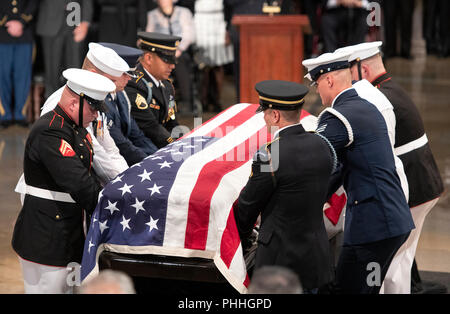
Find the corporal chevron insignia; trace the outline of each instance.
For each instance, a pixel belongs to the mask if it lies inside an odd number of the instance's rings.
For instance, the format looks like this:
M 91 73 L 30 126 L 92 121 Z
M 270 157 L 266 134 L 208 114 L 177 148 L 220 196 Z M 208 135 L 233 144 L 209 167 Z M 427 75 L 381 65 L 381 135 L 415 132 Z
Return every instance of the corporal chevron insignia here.
M 66 157 L 72 157 L 76 154 L 75 153 L 73 149 L 69 143 L 68 143 L 63 139 L 61 139 L 61 144 L 59 149 L 62 155 Z

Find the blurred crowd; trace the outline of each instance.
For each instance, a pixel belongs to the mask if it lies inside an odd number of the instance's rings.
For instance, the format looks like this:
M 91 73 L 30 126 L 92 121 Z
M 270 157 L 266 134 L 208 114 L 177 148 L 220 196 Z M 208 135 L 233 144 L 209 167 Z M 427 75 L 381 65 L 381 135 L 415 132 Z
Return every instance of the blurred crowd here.
M 235 82 L 237 101 L 239 97 L 239 36 L 231 21 L 234 15 L 245 14 L 265 14 L 263 8 L 267 6 L 279 7 L 279 14 L 307 14 L 310 20 L 312 32 L 305 35 L 305 58 L 313 57 L 325 52 L 331 52 L 340 47 L 366 41 L 383 40 L 384 58 L 398 57 L 411 58 L 411 45 L 414 10 L 421 1 L 407 0 L 239 0 L 58 0 L 15 0 L 1 3 L 0 8 L 0 56 L 2 61 L 0 69 L 0 124 L 3 129 L 14 123 L 25 126 L 39 118 L 40 107 L 48 96 L 65 83 L 61 74 L 64 69 L 71 67 L 80 67 L 90 42 L 110 42 L 136 47 L 138 31 L 153 31 L 177 35 L 183 38 L 177 53 L 177 66 L 173 76 L 181 113 L 196 113 L 203 111 L 219 111 L 223 108 L 220 102 L 224 78 L 228 74 Z M 450 12 L 450 2 L 443 0 L 422 0 L 422 31 L 427 53 L 446 58 L 450 53 L 450 27 L 447 17 Z M 368 26 L 368 14 L 374 18 Z M 377 3 L 382 12 L 376 12 Z

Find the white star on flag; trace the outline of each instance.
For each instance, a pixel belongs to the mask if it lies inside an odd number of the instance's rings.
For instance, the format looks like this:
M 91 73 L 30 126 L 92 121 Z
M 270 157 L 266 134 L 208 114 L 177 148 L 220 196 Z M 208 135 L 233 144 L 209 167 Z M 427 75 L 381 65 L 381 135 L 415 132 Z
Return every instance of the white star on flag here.
M 150 160 L 157 160 L 158 159 L 159 160 L 163 158 L 162 156 L 155 156 L 150 158 L 152 159 Z
M 88 252 L 89 254 L 90 252 L 91 247 L 94 247 L 96 245 L 91 242 L 92 241 L 92 237 L 90 241 L 89 239 L 89 243 Z
M 141 174 L 137 176 L 141 177 L 141 182 L 145 181 L 143 180 L 147 180 L 151 181 L 150 175 L 154 172 L 147 172 L 145 168 L 144 170 L 145 171 Z
M 159 163 L 157 164 L 161 166 L 160 169 L 162 169 L 168 167 L 166 168 L 171 168 L 170 165 L 174 162 L 170 162 L 164 161 L 163 163 Z
M 157 223 L 159 219 L 154 220 L 150 215 L 150 221 L 147 223 L 145 224 L 149 226 L 149 231 L 150 233 L 153 229 L 157 229 L 158 231 Z
M 145 212 L 145 210 L 143 206 L 143 204 L 145 201 L 145 200 L 141 202 L 139 202 L 138 198 L 135 198 L 136 201 L 135 204 L 131 205 L 132 208 L 133 206 L 136 210 L 136 214 L 141 210 Z
M 129 222 L 131 218 L 130 219 L 126 219 L 125 216 L 123 216 L 122 221 L 120 223 L 122 226 L 123 227 L 123 231 L 125 231 L 125 229 L 130 229 L 131 231 L 131 228 L 129 226 Z
M 146 189 L 151 191 L 151 196 L 155 193 L 161 194 L 160 193 L 160 189 L 164 186 L 158 186 L 157 187 L 156 182 L 152 188 L 148 188 Z
M 104 208 L 110 210 L 111 215 L 112 215 L 114 211 L 121 211 L 116 207 L 117 201 L 113 203 L 108 200 L 108 206 Z
M 123 187 L 119 188 L 118 189 L 122 191 L 122 196 L 126 193 L 130 193 L 131 195 L 131 191 L 130 189 L 134 186 L 132 185 L 128 185 L 125 183 Z
M 109 228 L 106 224 L 107 224 L 107 220 L 106 220 L 102 223 L 103 222 L 99 222 L 99 228 L 102 235 L 103 231 Z
M 115 183 L 123 180 L 120 179 L 124 176 L 123 175 L 121 176 L 116 177 L 112 182 L 111 180 L 111 183 Z

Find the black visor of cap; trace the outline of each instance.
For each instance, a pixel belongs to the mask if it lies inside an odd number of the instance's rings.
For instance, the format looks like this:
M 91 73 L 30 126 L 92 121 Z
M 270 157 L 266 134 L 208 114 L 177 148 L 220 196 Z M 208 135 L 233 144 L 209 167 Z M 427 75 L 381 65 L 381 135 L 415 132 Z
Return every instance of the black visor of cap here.
M 108 112 L 108 109 L 104 101 L 102 100 L 98 100 L 94 99 L 83 93 L 81 95 L 72 90 L 71 88 L 67 86 L 70 91 L 75 94 L 81 97 L 86 100 L 86 101 L 91 107 L 92 108 L 97 111 L 104 112 L 104 113 Z
M 334 62 L 329 64 L 321 65 L 315 68 L 309 72 L 313 81 L 317 81 L 318 78 L 323 74 L 338 70 L 345 69 L 350 67 L 350 65 L 348 61 L 340 61 L 338 62 Z

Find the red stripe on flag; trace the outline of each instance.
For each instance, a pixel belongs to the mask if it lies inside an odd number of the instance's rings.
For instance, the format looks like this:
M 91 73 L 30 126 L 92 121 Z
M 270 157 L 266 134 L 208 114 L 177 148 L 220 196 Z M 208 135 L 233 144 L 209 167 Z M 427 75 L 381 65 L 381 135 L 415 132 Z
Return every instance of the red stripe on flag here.
M 234 211 L 232 207 L 231 209 L 228 218 L 226 227 L 223 233 L 221 241 L 220 250 L 221 259 L 222 259 L 225 265 L 229 268 L 235 253 L 238 248 L 240 244 L 240 239 L 239 235 L 234 216 Z
M 189 203 L 187 223 L 185 237 L 185 248 L 205 250 L 208 232 L 210 211 L 211 200 L 220 182 L 225 175 L 241 166 L 253 157 L 254 153 L 258 150 L 258 143 L 267 142 L 270 138 L 266 127 L 264 127 L 252 136 L 217 159 L 210 162 L 204 166 L 199 175 L 190 197 Z M 259 141 L 259 135 L 264 135 L 264 141 Z
M 235 115 L 225 122 L 218 126 L 210 132 L 204 135 L 206 136 L 219 138 L 225 136 L 232 131 L 237 127 L 241 125 L 255 115 L 255 111 L 257 107 L 256 105 L 250 105 Z
M 340 194 L 342 195 L 337 195 L 335 192 L 330 198 L 327 203 L 331 206 L 324 211 L 326 217 L 335 225 L 338 223 L 340 215 L 347 202 L 347 198 L 345 193 Z
M 248 272 L 246 275 L 246 278 L 243 284 L 247 289 L 250 283 L 250 279 L 248 275 Z
M 195 128 L 188 133 L 184 135 L 184 136 L 179 139 L 181 139 L 185 138 L 190 135 L 194 132 L 198 130 L 199 128 L 203 128 L 208 125 L 212 123 L 229 110 L 234 106 L 230 106 L 230 107 L 205 122 L 199 126 Z M 246 110 L 252 111 L 254 113 L 259 105 L 253 104 L 251 104 L 245 108 L 240 112 L 236 113 L 236 115 L 239 115 Z M 229 119 L 217 127 L 218 128 L 222 127 L 222 125 L 234 125 L 229 122 L 234 116 Z M 252 116 L 251 114 L 248 118 Z

